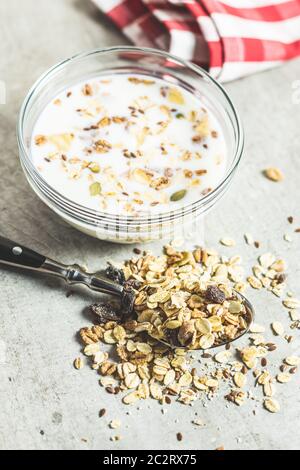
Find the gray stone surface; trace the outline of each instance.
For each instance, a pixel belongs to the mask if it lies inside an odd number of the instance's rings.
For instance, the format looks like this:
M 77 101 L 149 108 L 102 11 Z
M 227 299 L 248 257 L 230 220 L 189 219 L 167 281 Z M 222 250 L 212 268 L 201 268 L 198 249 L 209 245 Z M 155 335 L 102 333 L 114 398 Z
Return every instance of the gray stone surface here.
M 274 416 L 263 411 L 260 404 L 249 402 L 244 407 L 226 406 L 224 400 L 216 400 L 203 407 L 200 402 L 191 407 L 175 405 L 167 408 L 167 413 L 162 415 L 160 406 L 153 402 L 142 403 L 127 416 L 127 409 L 120 401 L 100 390 L 96 374 L 87 367 L 77 373 L 71 365 L 81 348 L 74 333 L 89 321 L 83 310 L 92 297 L 87 292 L 79 289 L 71 298 L 66 298 L 66 287 L 53 280 L 6 268 L 0 269 L 0 404 L 0 449 L 157 449 L 213 449 L 221 445 L 228 449 L 299 449 L 300 431 L 299 374 L 290 384 L 277 387 L 282 410 Z M 40 73 L 59 60 L 83 50 L 127 42 L 87 0 L 1 0 L 0 5 L 0 78 L 7 85 L 7 105 L 0 105 L 0 230 L 2 234 L 65 262 L 81 262 L 93 269 L 103 266 L 107 257 L 121 259 L 131 253 L 131 248 L 104 243 L 80 234 L 60 221 L 31 191 L 20 168 L 15 133 L 17 114 L 24 95 Z M 225 253 L 242 253 L 245 265 L 251 266 L 258 252 L 243 243 L 243 234 L 250 231 L 262 244 L 262 251 L 271 250 L 289 260 L 289 288 L 299 296 L 299 260 L 300 234 L 292 234 L 292 244 L 283 241 L 283 234 L 300 225 L 300 157 L 299 125 L 300 121 L 300 104 L 292 104 L 292 83 L 300 78 L 300 60 L 270 71 L 226 85 L 241 114 L 246 132 L 246 148 L 242 165 L 231 189 L 219 205 L 206 219 L 206 241 L 209 246 L 216 246 L 221 235 L 230 235 L 237 239 L 236 249 L 220 249 Z M 288 327 L 287 313 L 280 307 L 280 301 L 270 294 L 249 291 L 249 296 L 255 304 L 258 322 L 266 325 L 270 339 L 269 323 L 273 318 L 280 319 Z M 269 165 L 281 167 L 285 174 L 285 181 L 276 185 L 261 177 L 261 170 Z M 109 437 L 116 434 L 106 426 L 112 418 L 122 419 L 122 441 L 113 444 Z M 283 340 L 279 340 L 280 348 L 272 356 L 280 361 L 290 349 Z M 197 429 L 190 424 L 196 413 L 207 425 L 205 429 Z M 104 407 L 108 409 L 107 417 L 98 419 L 98 410 Z M 290 215 L 296 216 L 295 226 L 289 226 L 286 219 Z M 183 432 L 184 440 L 179 444 L 175 438 L 178 431 Z M 159 250 L 158 245 L 152 245 L 152 250 Z M 258 411 L 255 417 L 252 412 L 255 407 Z

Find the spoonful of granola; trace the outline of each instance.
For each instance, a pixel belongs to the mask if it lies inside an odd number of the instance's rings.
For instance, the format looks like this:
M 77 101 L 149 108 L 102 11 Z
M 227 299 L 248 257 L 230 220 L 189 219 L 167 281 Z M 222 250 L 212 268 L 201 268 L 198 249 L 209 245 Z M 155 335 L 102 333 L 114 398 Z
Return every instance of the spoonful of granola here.
M 89 273 L 83 268 L 76 264 L 68 266 L 52 260 L 10 240 L 0 237 L 0 263 L 28 269 L 62 278 L 69 284 L 82 284 L 95 291 L 112 295 L 121 299 L 120 306 L 116 308 L 107 303 L 91 305 L 91 311 L 97 315 L 99 323 L 115 322 L 123 324 L 127 330 L 147 335 L 173 348 L 182 348 L 194 350 L 200 349 L 204 350 L 223 345 L 236 340 L 246 333 L 249 329 L 254 317 L 254 309 L 248 300 L 241 294 L 232 288 L 228 281 L 215 280 L 204 271 L 200 260 L 196 259 L 192 252 L 178 252 L 166 246 L 164 255 L 157 257 L 147 253 L 136 259 L 126 262 L 123 268 L 119 269 L 109 264 L 104 274 L 98 273 Z
M 126 324 L 133 332 L 144 332 L 157 340 L 174 348 L 197 349 L 208 349 L 227 344 L 238 339 L 248 331 L 254 319 L 254 310 L 251 304 L 243 295 L 232 288 L 229 282 L 218 282 L 207 276 L 207 272 L 203 272 L 201 265 L 190 252 L 170 252 L 170 247 L 166 247 L 166 254 L 160 257 L 146 254 L 136 260 L 127 262 L 123 269 L 119 270 L 110 266 L 107 271 L 108 276 L 124 285 L 129 286 L 135 291 L 133 310 L 133 320 Z M 93 305 L 92 311 L 101 316 L 105 305 Z

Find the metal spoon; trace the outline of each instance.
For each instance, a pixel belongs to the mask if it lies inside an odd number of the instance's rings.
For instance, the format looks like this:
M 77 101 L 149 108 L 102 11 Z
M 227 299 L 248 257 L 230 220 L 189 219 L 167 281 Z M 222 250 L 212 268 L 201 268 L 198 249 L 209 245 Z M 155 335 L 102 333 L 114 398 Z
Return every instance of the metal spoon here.
M 97 272 L 93 273 L 86 272 L 85 269 L 76 264 L 71 265 L 67 265 L 57 262 L 17 243 L 0 236 L 0 263 L 16 267 L 24 268 L 45 274 L 51 274 L 64 280 L 70 285 L 82 284 L 94 291 L 112 295 L 120 298 L 122 307 L 126 309 L 128 314 L 133 309 L 134 299 L 133 291 L 125 286 L 111 280 Z M 248 325 L 238 336 L 231 340 L 227 340 L 208 349 L 223 346 L 237 340 L 247 333 L 254 319 L 254 310 L 251 304 L 241 293 L 234 292 L 241 297 L 246 308 L 247 314 L 246 320 Z M 175 346 L 163 340 L 159 341 L 173 348 L 181 346 Z
M 205 349 L 201 348 L 190 349 L 191 351 L 195 351 L 199 350 L 206 351 L 220 347 L 225 346 L 236 341 L 248 333 L 250 328 L 254 321 L 255 313 L 254 309 L 252 305 L 247 298 L 237 291 L 233 290 L 236 295 L 241 298 L 246 310 L 246 316 L 244 317 L 247 323 L 247 325 L 245 329 L 241 331 L 238 335 L 231 339 L 215 344 L 210 347 Z M 163 339 L 157 339 L 162 343 L 174 349 L 187 349 L 186 347 L 178 345 L 173 345 L 169 343 Z

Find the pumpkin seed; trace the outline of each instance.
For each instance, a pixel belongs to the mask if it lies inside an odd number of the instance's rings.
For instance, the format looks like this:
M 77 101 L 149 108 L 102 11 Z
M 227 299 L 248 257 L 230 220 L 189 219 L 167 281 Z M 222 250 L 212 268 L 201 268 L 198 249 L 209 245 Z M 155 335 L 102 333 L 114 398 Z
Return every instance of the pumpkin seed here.
M 183 189 L 184 190 L 180 190 L 176 192 L 171 195 L 170 199 L 172 202 L 176 202 L 182 199 L 186 196 L 187 192 L 187 190 Z
M 89 169 L 94 173 L 99 173 L 100 171 L 100 167 L 97 163 L 93 162 L 91 162 L 88 166 Z
M 91 197 L 92 196 L 96 196 L 101 194 L 101 189 L 102 191 L 101 184 L 99 182 L 95 182 L 91 184 L 89 188 Z

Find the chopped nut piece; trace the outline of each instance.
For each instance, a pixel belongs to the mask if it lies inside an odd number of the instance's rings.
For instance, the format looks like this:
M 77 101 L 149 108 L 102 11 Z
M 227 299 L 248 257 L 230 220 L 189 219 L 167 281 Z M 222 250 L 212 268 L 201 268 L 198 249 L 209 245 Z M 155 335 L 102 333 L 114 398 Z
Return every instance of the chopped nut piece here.
M 101 119 L 97 124 L 98 127 L 102 127 L 109 126 L 111 123 L 111 118 L 107 117 L 105 117 Z
M 147 79 L 143 79 L 136 77 L 130 77 L 129 76 L 128 81 L 134 84 L 152 85 L 155 83 L 154 80 Z
M 82 91 L 85 96 L 90 96 L 94 93 L 93 92 L 91 85 L 87 84 L 83 87 L 83 90 Z
M 95 142 L 94 146 L 97 153 L 107 153 L 112 147 L 110 143 L 105 140 L 102 139 Z
M 35 144 L 38 145 L 44 145 L 47 141 L 47 140 L 46 136 L 41 135 L 37 135 L 35 138 Z

